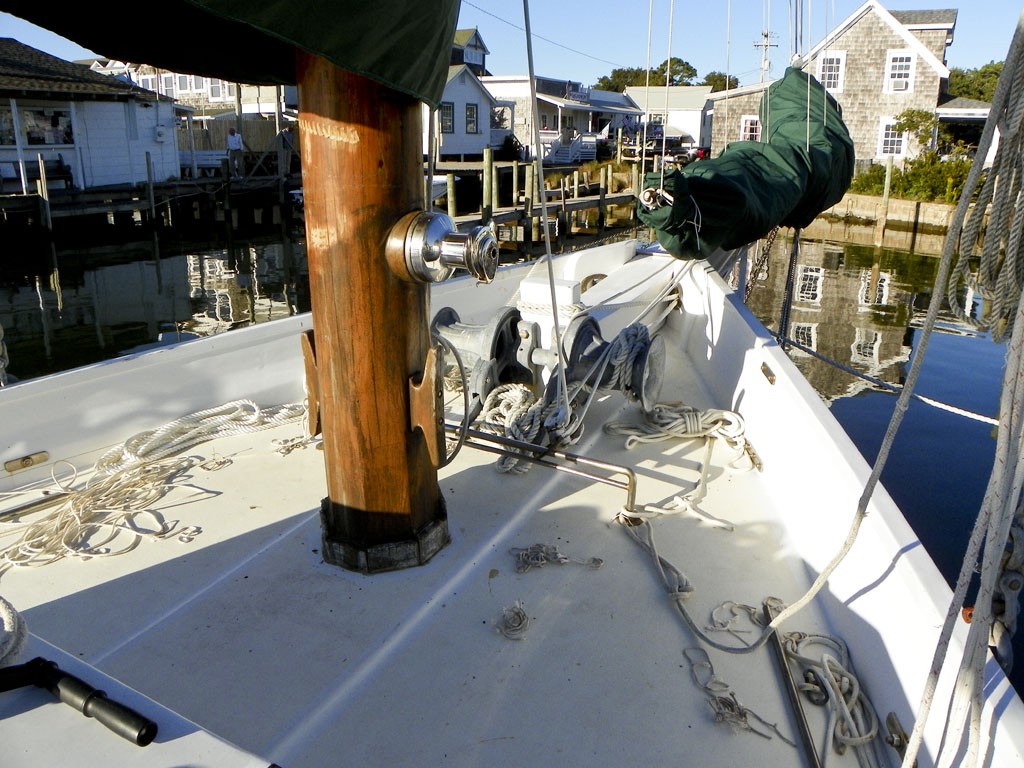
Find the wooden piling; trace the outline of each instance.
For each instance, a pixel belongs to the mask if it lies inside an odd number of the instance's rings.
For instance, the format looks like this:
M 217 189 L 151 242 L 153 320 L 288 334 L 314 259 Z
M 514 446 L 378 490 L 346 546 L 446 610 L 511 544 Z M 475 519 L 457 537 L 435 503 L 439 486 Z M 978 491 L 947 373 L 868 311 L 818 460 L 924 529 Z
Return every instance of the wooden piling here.
M 448 173 L 446 176 L 446 195 L 448 216 L 453 219 L 457 216 L 455 173 Z
M 533 209 L 535 202 L 535 164 L 528 163 L 525 170 L 525 187 L 523 199 L 522 233 L 522 243 L 524 252 L 528 254 L 534 242 L 533 233 L 534 220 Z
M 481 222 L 486 224 L 492 217 L 493 208 L 492 203 L 493 187 L 494 183 L 493 174 L 493 150 L 487 146 L 483 153 L 482 178 Z

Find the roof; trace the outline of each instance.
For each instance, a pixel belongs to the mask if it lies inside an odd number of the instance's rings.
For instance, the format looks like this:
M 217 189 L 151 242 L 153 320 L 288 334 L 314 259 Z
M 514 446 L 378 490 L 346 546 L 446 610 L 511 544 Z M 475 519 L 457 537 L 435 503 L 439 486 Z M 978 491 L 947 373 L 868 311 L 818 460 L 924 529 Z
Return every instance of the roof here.
M 625 93 L 635 103 L 642 108 L 646 102 L 651 110 L 664 109 L 666 102 L 666 90 L 667 92 L 667 110 L 702 110 L 712 90 L 712 86 L 634 86 L 626 87 Z
M 157 94 L 112 77 L 99 74 L 86 67 L 55 57 L 10 38 L 0 38 L 0 93 L 40 96 L 45 95 L 58 95 L 64 99 L 105 97 L 115 99 L 130 97 L 145 100 L 157 100 Z
M 483 49 L 486 54 L 490 53 L 481 37 L 477 28 L 465 29 L 456 30 L 453 40 L 453 47 L 461 49 L 467 47 L 475 36 L 478 45 Z
M 577 101 L 538 92 L 537 99 L 551 104 L 563 109 L 577 111 L 617 113 L 638 115 L 643 114 L 641 110 L 624 101 L 617 103 L 611 100 L 594 99 L 592 95 L 589 101 Z
M 991 108 L 991 104 L 987 102 L 961 97 L 951 97 L 947 94 L 944 100 L 940 99 L 939 106 L 945 109 L 983 109 L 987 110 Z
M 446 86 L 456 77 L 464 71 L 475 81 L 478 89 L 489 99 L 493 102 L 498 103 L 494 97 L 470 68 L 466 64 L 449 65 L 446 82 Z
M 943 9 L 936 10 L 890 11 L 891 15 L 902 24 L 909 27 L 924 26 L 946 26 L 951 27 L 955 26 L 958 14 L 958 9 Z
M 773 80 L 765 82 L 753 84 L 725 90 L 723 90 L 708 94 L 707 101 L 716 102 L 726 98 L 732 98 L 760 92 L 765 90 L 777 80 Z
M 897 13 L 917 19 L 932 18 L 923 14 L 935 14 L 938 19 L 940 14 L 946 17 L 952 12 L 954 23 L 956 11 L 924 11 L 890 12 L 876 0 L 868 0 L 836 27 L 820 42 L 811 49 L 805 57 L 806 60 L 812 60 L 824 49 L 832 47 L 835 40 L 857 23 L 868 13 L 873 12 L 901 39 L 942 78 L 949 77 L 949 70 L 910 30 L 909 26 L 918 27 L 931 24 L 923 21 L 903 22 L 897 17 Z

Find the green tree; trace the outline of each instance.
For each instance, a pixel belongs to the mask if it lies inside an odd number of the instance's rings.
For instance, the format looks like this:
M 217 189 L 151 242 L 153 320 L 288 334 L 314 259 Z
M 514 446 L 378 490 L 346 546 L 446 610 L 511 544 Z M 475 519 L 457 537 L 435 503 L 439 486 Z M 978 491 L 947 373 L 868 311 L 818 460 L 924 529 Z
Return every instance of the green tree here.
M 698 85 L 712 86 L 712 92 L 716 92 L 726 90 L 726 74 L 719 71 L 713 71 L 706 74 L 704 80 Z M 734 89 L 739 87 L 739 81 L 737 77 L 730 75 L 728 77 L 728 89 Z
M 593 87 L 603 90 L 619 92 L 623 92 L 627 87 L 637 85 L 646 85 L 646 71 L 642 68 L 619 68 L 611 70 L 610 75 L 602 76 Z
M 594 88 L 610 91 L 623 92 L 628 86 L 643 86 L 648 84 L 648 70 L 641 67 L 613 69 L 609 75 L 603 76 L 594 84 Z M 669 85 L 691 85 L 697 76 L 697 71 L 692 65 L 676 57 L 672 57 Z M 653 86 L 664 86 L 666 82 L 666 75 L 669 71 L 669 62 L 666 58 L 656 69 L 651 69 L 649 84 Z
M 950 95 L 990 103 L 994 95 L 997 82 L 1003 68 L 1003 62 L 991 62 L 977 69 L 968 69 L 954 68 L 950 70 L 948 89 Z
M 671 57 L 671 70 L 669 70 L 669 59 L 665 60 L 652 75 L 652 84 L 665 85 L 668 73 L 668 85 L 675 86 L 685 86 L 692 85 L 694 80 L 697 76 L 697 70 L 687 62 L 677 57 Z
M 920 147 L 926 148 L 931 146 L 933 138 L 938 127 L 938 119 L 934 112 L 920 109 L 907 109 L 897 115 L 894 127 L 899 133 L 909 132 L 916 140 Z

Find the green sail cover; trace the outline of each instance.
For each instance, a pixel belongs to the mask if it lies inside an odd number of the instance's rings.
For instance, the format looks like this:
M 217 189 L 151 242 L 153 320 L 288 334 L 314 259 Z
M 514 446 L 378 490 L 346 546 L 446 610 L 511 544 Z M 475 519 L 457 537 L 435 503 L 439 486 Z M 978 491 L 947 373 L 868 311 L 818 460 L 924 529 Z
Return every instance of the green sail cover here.
M 295 84 L 295 48 L 318 55 L 347 70 L 370 78 L 437 107 L 445 86 L 460 0 L 434 0 L 425 3 L 406 0 L 344 0 L 312 1 L 168 0 L 151 7 L 156 23 L 143 22 L 136 8 L 115 8 L 86 3 L 63 3 L 58 6 L 33 0 L 0 0 L 0 9 L 55 32 L 107 58 L 146 64 L 180 73 L 192 73 L 246 84 Z
M 797 69 L 788 68 L 783 78 L 767 88 L 760 107 L 762 142 L 732 142 L 718 158 L 694 163 L 664 175 L 664 189 L 673 197 L 673 205 L 650 210 L 638 202 L 637 211 L 642 222 L 655 229 L 661 246 L 678 258 L 707 258 L 716 248 L 733 249 L 763 237 L 776 226 L 806 227 L 818 214 L 841 200 L 852 179 L 854 166 L 854 146 L 841 116 L 841 107 L 814 78 Z M 662 173 L 651 173 L 645 177 L 645 188 L 662 186 Z

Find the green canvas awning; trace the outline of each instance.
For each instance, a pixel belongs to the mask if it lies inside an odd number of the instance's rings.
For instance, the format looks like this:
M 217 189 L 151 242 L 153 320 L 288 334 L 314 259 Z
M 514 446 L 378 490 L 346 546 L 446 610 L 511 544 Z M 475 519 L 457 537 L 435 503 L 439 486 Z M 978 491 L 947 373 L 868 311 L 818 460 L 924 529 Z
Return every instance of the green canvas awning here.
M 445 84 L 460 0 L 435 0 L 429 3 L 404 0 L 361 0 L 241 2 L 237 0 L 169 0 L 153 7 L 156 23 L 144 22 L 134 10 L 77 3 L 54 5 L 23 0 L 0 0 L 1 9 L 63 36 L 106 57 L 246 84 L 295 84 L 295 48 L 323 57 L 336 65 L 437 106 Z
M 842 118 L 840 106 L 814 78 L 797 69 L 789 68 L 782 79 L 768 87 L 761 104 L 762 142 L 743 141 L 730 144 L 719 157 L 695 163 L 665 174 L 663 187 L 673 198 L 672 205 L 650 210 L 638 202 L 638 215 L 643 222 L 654 228 L 663 247 L 678 258 L 706 258 L 717 248 L 730 249 L 758 240 L 777 226 L 806 227 L 818 214 L 841 200 L 852 179 L 854 166 L 854 146 Z M 644 187 L 662 187 L 662 173 L 647 174 Z

